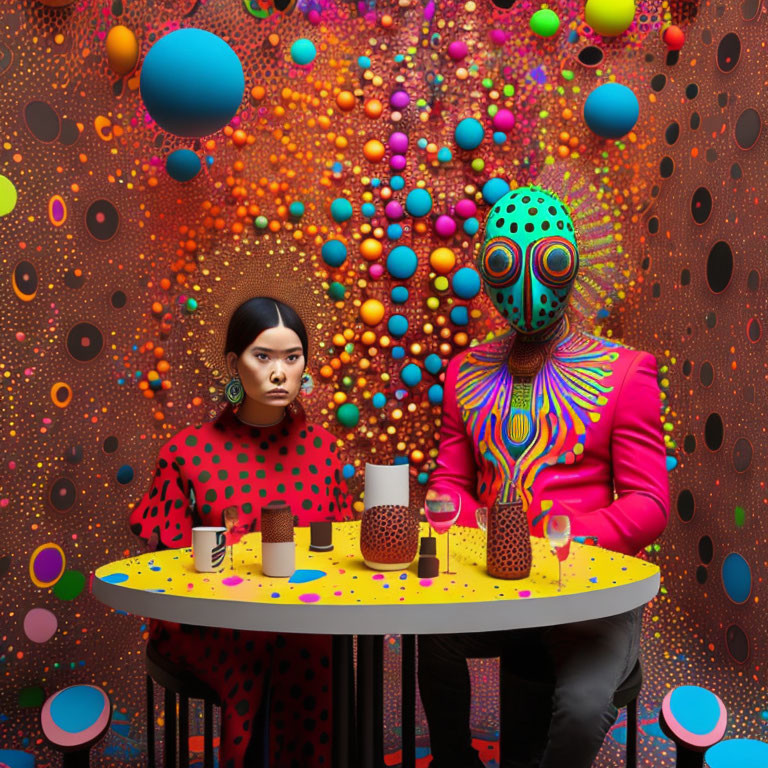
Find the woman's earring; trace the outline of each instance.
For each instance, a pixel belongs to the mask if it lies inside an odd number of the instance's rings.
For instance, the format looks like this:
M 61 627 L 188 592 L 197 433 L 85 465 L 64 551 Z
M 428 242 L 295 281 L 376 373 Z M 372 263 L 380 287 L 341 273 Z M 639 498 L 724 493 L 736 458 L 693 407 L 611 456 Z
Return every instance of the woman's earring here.
M 314 383 L 312 377 L 309 373 L 305 371 L 301 379 L 301 391 L 306 394 L 310 394 L 314 387 Z
M 228 401 L 233 405 L 238 405 L 244 400 L 244 390 L 241 382 L 238 377 L 234 377 L 229 380 L 225 386 L 224 393 Z

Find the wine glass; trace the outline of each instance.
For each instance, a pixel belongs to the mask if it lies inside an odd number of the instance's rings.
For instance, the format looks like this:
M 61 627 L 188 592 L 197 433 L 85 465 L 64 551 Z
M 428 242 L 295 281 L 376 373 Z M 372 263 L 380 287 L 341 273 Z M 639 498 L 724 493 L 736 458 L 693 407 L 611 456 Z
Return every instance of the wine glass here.
M 449 544 L 450 529 L 459 517 L 461 509 L 461 498 L 459 494 L 453 493 L 442 493 L 431 490 L 427 493 L 425 503 L 425 513 L 430 524 L 437 533 L 447 532 L 446 557 L 446 570 L 442 572 L 448 574 L 455 574 L 450 569 Z
M 562 563 L 569 555 L 571 536 L 571 531 L 570 518 L 566 515 L 553 515 L 548 518 L 546 529 L 546 534 L 552 553 L 556 555 L 558 559 L 558 590 L 562 589 Z
M 476 508 L 475 517 L 478 528 L 484 532 L 488 532 L 487 531 L 488 507 L 483 506 Z

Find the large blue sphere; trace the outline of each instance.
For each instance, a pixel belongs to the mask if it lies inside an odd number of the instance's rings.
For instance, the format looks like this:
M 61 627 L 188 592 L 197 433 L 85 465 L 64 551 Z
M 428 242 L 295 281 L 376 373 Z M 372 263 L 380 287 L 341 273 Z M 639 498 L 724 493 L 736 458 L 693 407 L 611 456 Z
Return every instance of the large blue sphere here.
M 484 136 L 484 129 L 481 123 L 473 118 L 466 118 L 459 123 L 456 127 L 454 137 L 457 144 L 461 149 L 468 150 L 472 150 L 478 147 L 482 143 Z
M 408 246 L 396 246 L 388 255 L 386 265 L 388 271 L 392 277 L 400 280 L 404 280 L 412 277 L 417 268 L 418 262 L 415 252 Z
M 412 189 L 407 196 L 405 206 L 407 211 L 411 216 L 420 217 L 427 215 L 431 211 L 433 203 L 431 196 L 427 190 L 420 188 Z
M 178 136 L 201 137 L 213 133 L 227 124 L 235 115 L 243 97 L 245 82 L 242 66 L 235 52 L 224 40 L 206 30 L 191 28 L 172 32 L 159 39 L 149 50 L 142 65 L 140 77 L 140 93 L 147 111 L 160 127 Z
M 478 273 L 474 268 L 466 267 L 459 270 L 454 274 L 452 282 L 452 287 L 455 294 L 462 299 L 469 299 L 473 298 L 480 292 L 481 286 L 481 280 Z
M 169 154 L 166 160 L 166 168 L 169 175 L 178 182 L 185 182 L 189 181 L 197 176 L 201 169 L 201 161 L 197 154 L 191 150 L 187 149 L 178 149 Z
M 633 129 L 639 116 L 639 104 L 637 98 L 631 89 L 618 83 L 605 83 L 591 92 L 587 98 L 584 107 L 584 118 L 589 128 L 600 137 L 608 139 L 616 139 L 624 136 Z
M 414 387 L 420 383 L 422 376 L 421 369 L 415 364 L 412 363 L 405 366 L 400 373 L 401 380 L 408 387 Z
M 490 179 L 483 185 L 482 194 L 484 201 L 490 205 L 492 205 L 511 190 L 507 181 L 499 177 L 495 177 Z
M 328 240 L 321 246 L 321 258 L 330 266 L 336 268 L 341 266 L 347 258 L 347 249 L 344 243 L 339 240 Z

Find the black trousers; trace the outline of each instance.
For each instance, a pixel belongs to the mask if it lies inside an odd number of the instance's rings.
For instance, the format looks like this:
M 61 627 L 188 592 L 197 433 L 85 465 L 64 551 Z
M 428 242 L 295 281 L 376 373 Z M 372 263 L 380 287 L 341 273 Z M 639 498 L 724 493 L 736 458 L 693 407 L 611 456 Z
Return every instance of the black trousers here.
M 418 648 L 418 676 L 420 692 L 429 726 L 433 768 L 482 768 L 482 762 L 471 744 L 470 719 L 471 687 L 466 658 L 502 656 L 503 660 L 500 687 L 503 712 L 501 727 L 501 768 L 590 768 L 610 727 L 619 714 L 612 701 L 615 692 L 638 660 L 642 607 L 625 613 L 601 619 L 537 628 L 496 632 L 420 636 Z

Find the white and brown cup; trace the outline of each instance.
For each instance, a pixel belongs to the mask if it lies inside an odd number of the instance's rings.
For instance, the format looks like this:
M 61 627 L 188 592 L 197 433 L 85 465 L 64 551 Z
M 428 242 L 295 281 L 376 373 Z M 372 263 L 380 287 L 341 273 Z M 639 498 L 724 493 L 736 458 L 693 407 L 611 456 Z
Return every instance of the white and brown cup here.
M 293 518 L 289 505 L 283 501 L 273 501 L 261 508 L 262 566 L 264 575 L 272 577 L 290 577 L 295 571 L 295 550 Z
M 195 570 L 199 572 L 214 572 L 219 570 L 223 563 L 226 551 L 226 542 L 225 538 L 226 528 L 222 527 L 193 527 L 192 532 L 192 545 Z

